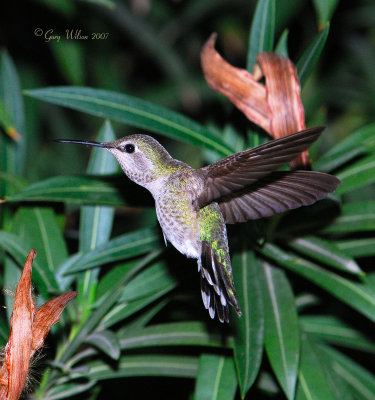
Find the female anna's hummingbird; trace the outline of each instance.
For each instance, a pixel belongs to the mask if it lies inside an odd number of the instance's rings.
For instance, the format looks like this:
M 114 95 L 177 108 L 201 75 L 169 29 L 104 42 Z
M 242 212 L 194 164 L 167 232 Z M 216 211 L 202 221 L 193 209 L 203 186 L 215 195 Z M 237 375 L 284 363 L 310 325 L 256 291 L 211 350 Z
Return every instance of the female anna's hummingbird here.
M 288 210 L 314 203 L 336 189 L 340 181 L 335 177 L 324 173 L 308 171 L 275 171 L 307 148 L 317 139 L 324 128 L 316 127 L 279 139 L 270 141 L 255 148 L 234 154 L 208 166 L 195 170 L 183 162 L 173 159 L 165 149 L 152 137 L 138 134 L 127 136 L 112 142 L 104 143 L 70 140 L 57 140 L 64 143 L 76 143 L 100 147 L 105 149 L 114 155 L 126 175 L 133 181 L 149 190 L 155 199 L 156 213 L 166 241 L 170 241 L 177 250 L 188 257 L 197 259 L 198 269 L 201 274 L 201 291 L 204 304 L 212 319 L 217 314 L 221 322 L 229 322 L 229 304 L 233 306 L 240 317 L 241 312 L 234 286 L 225 224 L 267 217 Z

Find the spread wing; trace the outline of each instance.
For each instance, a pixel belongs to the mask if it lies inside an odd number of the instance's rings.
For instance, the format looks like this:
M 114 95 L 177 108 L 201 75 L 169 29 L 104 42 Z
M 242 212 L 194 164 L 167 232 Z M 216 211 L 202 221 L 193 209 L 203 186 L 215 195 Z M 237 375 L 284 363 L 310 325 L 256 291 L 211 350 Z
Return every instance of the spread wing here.
M 271 216 L 282 212 L 304 206 L 310 205 L 323 198 L 329 193 L 334 191 L 340 183 L 339 179 L 331 175 L 323 173 L 310 171 L 276 171 L 264 177 L 248 187 L 239 191 L 223 197 L 219 201 L 219 206 L 224 218 L 225 222 L 229 224 L 234 223 Z
M 272 140 L 264 144 L 248 150 L 234 154 L 208 166 L 202 168 L 196 171 L 204 178 L 204 189 L 198 198 L 198 206 L 201 208 L 209 203 L 229 194 L 240 190 L 254 183 L 265 176 L 266 176 L 294 158 L 301 152 L 307 149 L 320 135 L 325 127 L 314 127 L 276 140 Z

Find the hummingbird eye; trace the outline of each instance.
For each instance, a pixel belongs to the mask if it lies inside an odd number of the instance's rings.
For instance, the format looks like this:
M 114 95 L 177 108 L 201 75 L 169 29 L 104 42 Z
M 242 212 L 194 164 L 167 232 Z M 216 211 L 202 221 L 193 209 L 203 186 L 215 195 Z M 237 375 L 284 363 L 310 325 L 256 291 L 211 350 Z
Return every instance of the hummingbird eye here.
M 124 147 L 125 152 L 129 153 L 133 153 L 135 150 L 135 146 L 132 144 L 126 144 Z

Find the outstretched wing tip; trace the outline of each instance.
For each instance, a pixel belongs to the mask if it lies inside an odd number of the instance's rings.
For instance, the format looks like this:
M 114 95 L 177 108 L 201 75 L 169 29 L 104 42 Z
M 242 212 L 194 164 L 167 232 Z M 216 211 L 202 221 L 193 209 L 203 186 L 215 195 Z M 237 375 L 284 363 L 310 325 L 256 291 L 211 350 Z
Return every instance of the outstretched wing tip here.
M 234 154 L 205 167 L 198 169 L 197 173 L 204 181 L 204 187 L 197 199 L 197 206 L 201 208 L 213 201 L 217 200 L 224 196 L 231 194 L 251 185 L 280 168 L 284 164 L 291 161 L 302 152 L 308 149 L 312 143 L 318 139 L 325 127 L 323 126 L 318 126 L 304 130 L 273 140 L 271 140 L 257 147 Z

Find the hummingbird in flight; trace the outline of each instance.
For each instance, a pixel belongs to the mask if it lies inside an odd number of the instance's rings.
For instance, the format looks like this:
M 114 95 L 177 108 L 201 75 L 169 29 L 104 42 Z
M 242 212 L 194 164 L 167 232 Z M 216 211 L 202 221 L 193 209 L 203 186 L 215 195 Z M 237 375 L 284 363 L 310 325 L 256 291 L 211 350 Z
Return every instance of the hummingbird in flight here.
M 264 217 L 269 217 L 285 211 L 312 204 L 334 191 L 341 181 L 335 177 L 325 173 L 304 170 L 276 171 L 282 166 L 293 159 L 301 152 L 307 149 L 320 135 L 325 127 L 314 127 L 229 156 L 210 165 L 195 170 L 183 162 L 172 158 L 165 148 L 154 138 L 141 134 L 130 135 L 111 142 L 103 143 L 87 141 L 59 139 L 58 142 L 83 144 L 102 148 L 108 151 L 115 157 L 125 174 L 133 181 L 149 190 L 154 198 L 157 217 L 163 232 L 165 243 L 170 242 L 178 251 L 186 256 L 197 260 L 201 286 L 201 293 L 204 305 L 212 319 L 216 315 L 221 322 L 229 322 L 229 305 L 233 306 L 240 317 L 241 311 L 234 285 L 227 238 L 226 225 Z

